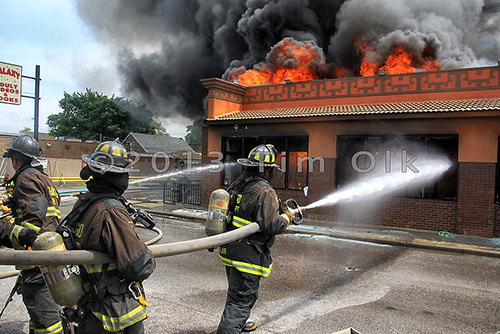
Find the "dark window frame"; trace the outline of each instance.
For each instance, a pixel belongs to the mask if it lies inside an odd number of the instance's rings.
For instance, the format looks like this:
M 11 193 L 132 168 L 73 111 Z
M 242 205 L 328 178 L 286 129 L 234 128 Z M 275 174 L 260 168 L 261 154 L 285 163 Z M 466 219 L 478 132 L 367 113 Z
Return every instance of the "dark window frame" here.
M 397 142 L 402 141 L 410 146 L 418 146 L 425 149 L 425 152 L 431 152 L 445 148 L 445 154 L 453 161 L 453 166 L 442 176 L 431 184 L 419 188 L 413 187 L 409 187 L 391 195 L 391 197 L 456 201 L 458 192 L 458 162 L 459 136 L 454 134 L 409 134 L 407 135 L 346 135 L 338 136 L 337 141 L 337 158 L 336 181 L 336 188 L 344 186 L 356 178 L 355 170 L 347 171 L 351 166 L 352 153 L 357 151 L 364 150 L 369 151 L 377 145 L 372 143 L 389 143 L 393 144 Z M 385 147 L 378 147 L 380 155 L 385 155 L 384 151 Z M 446 197 L 441 193 L 446 193 Z
M 273 144 L 277 149 L 279 154 L 286 152 L 285 166 L 283 186 L 276 185 L 276 173 L 271 183 L 275 189 L 284 190 L 292 190 L 301 191 L 308 184 L 309 172 L 309 162 L 307 159 L 304 163 L 306 164 L 301 173 L 305 173 L 305 184 L 298 188 L 290 188 L 290 183 L 289 152 L 309 152 L 309 136 L 245 136 L 230 136 L 221 138 L 221 144 L 224 163 L 228 163 L 235 162 L 238 158 L 247 157 L 251 149 L 260 144 Z M 227 186 L 241 174 L 242 166 L 237 164 L 232 167 L 225 167 L 221 173 L 221 186 Z M 298 151 L 292 150 L 293 141 L 301 141 L 303 151 Z M 276 145 L 277 141 L 283 141 L 285 146 Z M 237 141 L 240 141 L 240 148 L 238 149 Z M 279 157 L 277 162 L 281 165 L 281 160 Z M 226 178 L 226 174 L 231 174 Z

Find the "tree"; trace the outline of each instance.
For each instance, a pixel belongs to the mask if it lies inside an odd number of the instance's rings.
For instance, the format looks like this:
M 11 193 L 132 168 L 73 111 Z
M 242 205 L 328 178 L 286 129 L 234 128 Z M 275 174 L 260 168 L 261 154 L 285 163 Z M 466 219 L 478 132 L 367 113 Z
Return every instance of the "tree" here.
M 59 105 L 63 111 L 60 113 L 48 116 L 47 124 L 49 128 L 49 134 L 56 137 L 65 136 L 74 137 L 83 141 L 88 140 L 99 140 L 106 137 L 111 138 L 123 138 L 130 132 L 136 132 L 152 134 L 156 134 L 165 130 L 158 121 L 153 120 L 152 116 L 152 112 L 143 105 L 137 105 L 123 98 L 113 96 L 110 98 L 102 93 L 94 92 L 88 87 L 84 93 L 76 92 L 71 95 L 64 91 L 64 97 L 59 101 Z
M 201 152 L 202 136 L 202 129 L 204 122 L 204 118 L 199 118 L 201 119 L 196 120 L 190 125 L 186 126 L 187 133 L 185 137 L 185 141 L 197 152 Z

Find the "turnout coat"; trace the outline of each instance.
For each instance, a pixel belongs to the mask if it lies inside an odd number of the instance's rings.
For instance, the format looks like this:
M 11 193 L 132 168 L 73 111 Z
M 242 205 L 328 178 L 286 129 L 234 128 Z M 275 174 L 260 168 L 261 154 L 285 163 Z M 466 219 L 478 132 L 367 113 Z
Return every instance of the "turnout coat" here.
M 116 261 L 114 263 L 101 265 L 83 265 L 84 269 L 93 283 L 97 292 L 87 307 L 96 317 L 102 321 L 104 329 L 111 332 L 118 331 L 147 318 L 146 305 L 137 295 L 143 292 L 141 282 L 152 274 L 156 265 L 151 252 L 138 236 L 130 216 L 123 204 L 115 198 L 110 197 L 99 200 L 87 209 L 72 231 L 74 236 L 76 249 L 91 250 L 106 253 Z M 82 195 L 81 201 L 96 195 L 90 192 Z M 139 285 L 141 291 L 136 290 Z M 75 206 L 79 205 L 78 201 Z

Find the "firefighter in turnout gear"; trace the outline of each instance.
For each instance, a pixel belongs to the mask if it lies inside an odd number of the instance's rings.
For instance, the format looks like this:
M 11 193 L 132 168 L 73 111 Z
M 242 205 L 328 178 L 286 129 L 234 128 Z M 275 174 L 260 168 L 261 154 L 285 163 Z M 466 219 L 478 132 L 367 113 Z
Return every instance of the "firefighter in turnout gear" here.
M 277 151 L 272 145 L 259 145 L 250 151 L 248 158 L 238 158 L 238 163 L 244 166 L 243 173 L 229 186 L 228 191 L 231 196 L 227 230 L 232 230 L 255 222 L 259 224 L 260 230 L 256 233 L 240 240 L 219 247 L 219 255 L 226 269 L 226 274 L 228 282 L 228 289 L 225 307 L 216 334 L 236 334 L 256 330 L 257 324 L 253 322 L 247 322 L 252 308 L 258 297 L 259 282 L 261 277 L 266 277 L 270 274 L 273 264 L 270 251 L 275 239 L 275 235 L 282 233 L 292 221 L 294 215 L 290 212 L 283 212 L 276 193 L 269 183 L 273 176 L 274 168 L 280 168 L 276 163 Z
M 75 249 L 90 250 L 107 253 L 110 257 L 116 260 L 114 263 L 101 265 L 84 265 L 82 269 L 82 278 L 85 286 L 90 284 L 92 293 L 86 293 L 80 305 L 84 310 L 84 314 L 78 325 L 78 334 L 94 334 L 114 332 L 133 334 L 144 332 L 143 320 L 147 319 L 146 302 L 142 285 L 142 281 L 149 277 L 155 269 L 155 263 L 151 252 L 138 236 L 131 218 L 121 199 L 123 194 L 128 187 L 128 174 L 130 163 L 124 146 L 116 141 L 106 141 L 99 144 L 92 154 L 81 156 L 86 165 L 80 172 L 81 179 L 88 180 L 86 184 L 88 192 L 81 195 L 80 199 L 75 205 L 74 209 L 95 196 L 101 197 L 86 209 L 78 222 L 72 230 Z
M 61 218 L 59 208 L 60 201 L 58 191 L 48 176 L 44 172 L 39 160 L 40 150 L 38 142 L 30 136 L 22 135 L 15 139 L 8 150 L 4 153 L 3 157 L 11 158 L 13 167 L 16 171 L 11 180 L 14 185 L 10 207 L 15 219 L 13 224 L 0 221 L 0 244 L 19 250 L 25 250 L 31 247 L 38 234 L 48 231 L 54 231 L 59 223 Z M 20 290 L 30 317 L 29 326 L 29 333 L 64 333 L 58 305 L 54 302 L 38 267 L 32 266 L 16 266 L 20 271 Z

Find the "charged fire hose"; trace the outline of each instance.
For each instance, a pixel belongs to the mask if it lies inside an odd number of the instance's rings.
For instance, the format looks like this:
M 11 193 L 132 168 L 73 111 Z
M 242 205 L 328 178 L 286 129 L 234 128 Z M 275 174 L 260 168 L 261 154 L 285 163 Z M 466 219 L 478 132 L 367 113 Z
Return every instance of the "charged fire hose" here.
M 71 264 L 75 265 L 88 264 L 103 264 L 115 261 L 106 254 L 93 251 L 82 250 L 58 251 L 55 257 L 55 251 L 32 251 L 5 249 L 0 249 L 0 265 L 64 265 Z M 217 247 L 243 238 L 255 233 L 260 229 L 258 223 L 252 223 L 248 225 L 232 231 L 197 239 L 172 243 L 149 246 L 154 258 L 170 256 L 193 252 Z
M 157 227 L 153 227 L 152 230 L 156 232 L 157 236 L 152 239 L 145 242 L 145 245 L 149 246 L 155 243 L 160 240 L 163 236 L 163 232 L 159 229 Z M 0 280 L 3 279 L 16 276 L 21 272 L 19 270 L 15 270 L 13 271 L 6 272 L 4 273 L 0 273 Z M 137 227 L 141 227 L 143 226 L 137 225 Z

